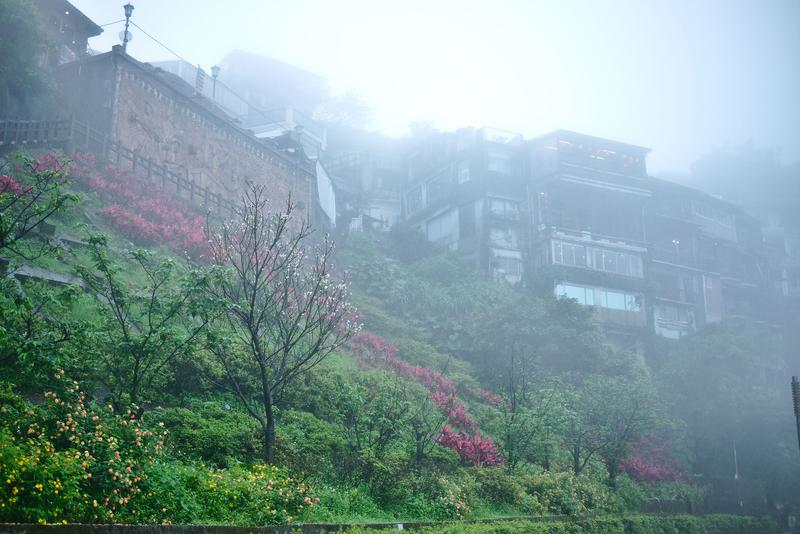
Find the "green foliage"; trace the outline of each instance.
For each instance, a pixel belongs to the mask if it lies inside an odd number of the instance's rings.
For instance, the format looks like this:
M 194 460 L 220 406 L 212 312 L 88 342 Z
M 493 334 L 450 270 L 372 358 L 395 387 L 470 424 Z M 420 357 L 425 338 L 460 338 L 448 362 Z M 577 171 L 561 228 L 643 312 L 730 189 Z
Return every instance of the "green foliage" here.
M 35 4 L 29 0 L 4 0 L 0 5 L 0 46 L 4 59 L 0 65 L 0 116 L 9 116 L 13 113 L 19 113 L 30 110 L 32 106 L 31 97 L 41 96 L 50 90 L 50 83 L 41 63 L 42 57 L 53 48 L 50 38 L 46 33 L 40 23 Z
M 11 253 L 26 259 L 34 259 L 53 249 L 46 240 L 33 241 L 26 239 L 43 226 L 48 219 L 55 215 L 66 211 L 78 201 L 78 196 L 65 190 L 70 161 L 65 158 L 59 158 L 49 154 L 36 158 L 23 153 L 10 156 L 8 163 L 0 166 L 0 253 Z M 4 77 L 0 74 L 0 92 L 1 94 Z M 0 28 L 2 24 L 2 8 L 0 8 Z M 0 68 L 1 73 L 6 65 L 4 61 Z
M 65 379 L 59 371 L 53 378 L 62 382 L 63 395 L 46 391 L 44 403 L 34 406 L 17 397 L 9 387 L 4 387 L 0 401 L 0 471 L 5 483 L 0 485 L 0 521 L 34 522 L 81 521 L 97 522 L 136 518 L 136 501 L 142 491 L 147 467 L 160 452 L 166 431 L 157 427 L 153 430 L 148 429 L 141 420 L 131 418 L 131 413 L 116 416 L 109 408 L 91 404 L 76 383 Z
M 184 523 L 254 525 L 291 523 L 308 518 L 318 501 L 308 485 L 293 479 L 284 469 L 258 464 L 248 468 L 236 467 L 225 469 L 207 469 L 202 466 L 161 463 L 153 466 L 146 491 L 140 501 L 140 514 L 146 523 Z
M 169 446 L 174 456 L 189 461 L 199 461 L 218 467 L 226 467 L 238 462 L 251 463 L 258 457 L 260 451 L 257 437 L 258 425 L 248 415 L 221 402 L 192 402 L 187 408 L 175 407 L 165 408 L 152 412 L 152 417 L 161 421 L 170 432 Z
M 344 441 L 336 426 L 326 421 L 319 419 L 310 413 L 296 410 L 288 410 L 280 414 L 280 424 L 276 441 L 276 463 L 290 467 L 293 472 L 320 479 L 335 480 L 334 459 L 342 456 Z
M 569 473 L 557 473 L 545 472 L 540 474 L 530 476 L 525 479 L 526 493 L 533 498 L 525 504 L 533 513 L 537 513 L 552 514 L 578 515 L 591 511 L 617 511 L 618 506 L 615 495 L 605 483 L 589 476 L 575 476 Z
M 196 269 L 179 274 L 177 262 L 169 258 L 158 259 L 151 251 L 135 250 L 128 253 L 130 259 L 146 282 L 140 288 L 127 283 L 122 266 L 111 257 L 106 236 L 92 236 L 89 240 L 92 268 L 76 264 L 76 269 L 88 288 L 97 296 L 96 305 L 101 319 L 94 329 L 92 353 L 98 368 L 97 380 L 105 385 L 112 402 L 118 410 L 130 404 L 153 400 L 154 392 L 169 374 L 174 363 L 192 354 L 208 324 L 217 314 L 213 301 L 204 290 L 209 281 L 207 273 Z
M 76 288 L 72 287 L 54 289 L 31 283 L 23 284 L 11 277 L 2 277 L 0 281 L 0 380 L 12 381 L 21 389 L 27 391 L 37 391 L 53 386 L 53 376 L 59 368 L 77 371 L 78 364 L 73 357 L 75 345 L 80 343 L 83 338 L 80 324 L 70 319 L 70 311 L 81 297 Z
M 320 501 L 314 512 L 314 519 L 318 521 L 331 522 L 354 522 L 382 520 L 390 519 L 390 515 L 378 505 L 371 496 L 368 488 L 361 486 L 350 488 L 340 488 L 329 486 L 322 486 L 316 494 Z

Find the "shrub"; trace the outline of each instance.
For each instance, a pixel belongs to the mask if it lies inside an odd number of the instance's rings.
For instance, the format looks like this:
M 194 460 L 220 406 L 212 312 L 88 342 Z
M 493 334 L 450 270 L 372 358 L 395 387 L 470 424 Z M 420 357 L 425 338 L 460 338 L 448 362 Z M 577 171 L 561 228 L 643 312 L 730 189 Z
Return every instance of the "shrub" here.
M 362 487 L 350 488 L 321 487 L 316 494 L 320 501 L 314 512 L 313 518 L 318 521 L 345 522 L 387 519 L 386 513 L 382 511 L 370 494 L 370 488 Z
M 136 501 L 140 494 L 147 467 L 161 451 L 166 430 L 155 432 L 146 428 L 142 420 L 133 418 L 131 412 L 116 415 L 112 410 L 89 403 L 77 384 L 56 373 L 55 380 L 66 383 L 64 395 L 46 391 L 43 404 L 32 406 L 15 396 L 6 388 L 0 401 L 0 472 L 6 484 L 0 484 L 0 521 L 39 522 L 75 521 L 102 522 L 136 518 Z
M 588 476 L 575 476 L 570 473 L 560 473 L 546 472 L 541 474 L 529 476 L 525 481 L 526 491 L 535 501 L 528 503 L 535 508 L 539 508 L 546 513 L 554 514 L 577 515 L 592 511 L 602 511 L 617 508 L 616 497 L 604 482 L 595 480 Z
M 481 497 L 488 502 L 495 505 L 514 505 L 519 504 L 525 494 L 525 490 L 519 479 L 520 477 L 514 475 L 504 468 L 498 467 L 477 469 L 475 473 L 478 486 L 478 492 Z
M 289 410 L 280 415 L 280 424 L 276 441 L 276 463 L 288 466 L 293 472 L 325 478 L 332 478 L 333 473 L 332 458 L 341 452 L 344 444 L 342 438 L 333 425 L 317 418 L 311 413 L 293 410 Z
M 186 408 L 167 408 L 153 412 L 153 416 L 162 421 L 171 434 L 169 442 L 171 450 L 177 457 L 193 461 L 201 461 L 217 467 L 227 467 L 231 461 L 252 462 L 260 452 L 260 446 L 256 435 L 258 427 L 255 421 L 246 413 L 233 409 L 224 409 L 218 402 L 197 402 Z

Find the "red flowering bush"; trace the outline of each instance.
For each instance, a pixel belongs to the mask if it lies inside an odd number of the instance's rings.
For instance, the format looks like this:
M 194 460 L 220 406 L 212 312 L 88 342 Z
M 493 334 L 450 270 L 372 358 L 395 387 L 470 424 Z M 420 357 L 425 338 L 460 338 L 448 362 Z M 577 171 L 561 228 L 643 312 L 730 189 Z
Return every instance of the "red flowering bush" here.
M 477 466 L 485 466 L 501 464 L 504 460 L 491 439 L 479 435 L 476 422 L 467 414 L 466 408 L 457 396 L 455 384 L 441 373 L 423 366 L 409 364 L 397 357 L 397 349 L 392 343 L 372 333 L 361 331 L 350 340 L 350 347 L 370 364 L 385 366 L 398 374 L 412 379 L 426 387 L 432 401 L 447 418 L 448 422 L 437 440 L 438 444 L 456 451 L 463 460 Z
M 152 184 L 144 182 L 137 174 L 121 170 L 113 165 L 107 165 L 102 172 L 98 172 L 95 157 L 77 152 L 74 156 L 73 176 L 80 185 L 94 192 L 111 205 L 101 211 L 103 216 L 114 229 L 140 245 L 150 246 L 162 244 L 177 252 L 195 260 L 209 258 L 209 246 L 204 232 L 205 222 L 202 216 L 185 203 L 164 193 Z
M 462 459 L 478 467 L 496 465 L 504 463 L 503 457 L 489 437 L 483 437 L 477 434 L 471 435 L 464 432 L 455 432 L 449 425 L 445 425 L 441 435 L 437 439 L 437 443 L 443 446 L 451 449 L 458 453 Z
M 666 481 L 676 481 L 684 479 L 684 474 L 677 466 L 675 462 L 669 455 L 666 444 L 644 435 L 634 447 L 632 453 L 621 462 L 620 468 L 630 475 L 634 480 L 651 483 Z

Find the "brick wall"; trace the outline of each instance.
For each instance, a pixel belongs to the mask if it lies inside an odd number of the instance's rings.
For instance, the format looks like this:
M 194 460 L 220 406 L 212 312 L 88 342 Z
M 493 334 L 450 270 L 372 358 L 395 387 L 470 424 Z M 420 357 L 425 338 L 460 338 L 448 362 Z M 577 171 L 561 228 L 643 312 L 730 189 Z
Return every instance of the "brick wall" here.
M 272 197 L 272 204 L 275 209 L 283 208 L 290 193 L 298 208 L 298 213 L 313 213 L 312 191 L 313 177 L 303 164 L 290 156 L 267 147 L 244 131 L 191 102 L 191 98 L 175 93 L 135 65 L 128 66 L 124 60 L 117 71 L 117 96 L 111 135 L 113 139 L 143 156 L 164 164 L 170 170 L 233 201 L 239 199 L 248 181 L 266 185 Z

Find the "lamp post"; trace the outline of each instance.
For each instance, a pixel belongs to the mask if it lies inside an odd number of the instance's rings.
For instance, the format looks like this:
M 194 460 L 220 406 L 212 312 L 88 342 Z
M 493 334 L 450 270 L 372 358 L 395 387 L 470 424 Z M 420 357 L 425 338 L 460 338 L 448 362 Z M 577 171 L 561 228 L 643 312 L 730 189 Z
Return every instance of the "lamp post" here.
M 211 67 L 212 81 L 212 101 L 215 101 L 215 94 L 217 78 L 218 78 L 220 71 L 220 67 L 216 65 L 215 65 Z
M 123 6 L 126 20 L 123 39 L 123 51 L 127 53 L 127 44 L 129 40 L 129 34 L 128 30 L 129 28 L 130 18 L 134 9 L 134 5 L 128 3 Z
M 796 418 L 797 431 L 798 435 L 798 445 L 800 448 L 800 382 L 797 376 L 793 376 L 791 385 L 792 391 L 794 414 Z

